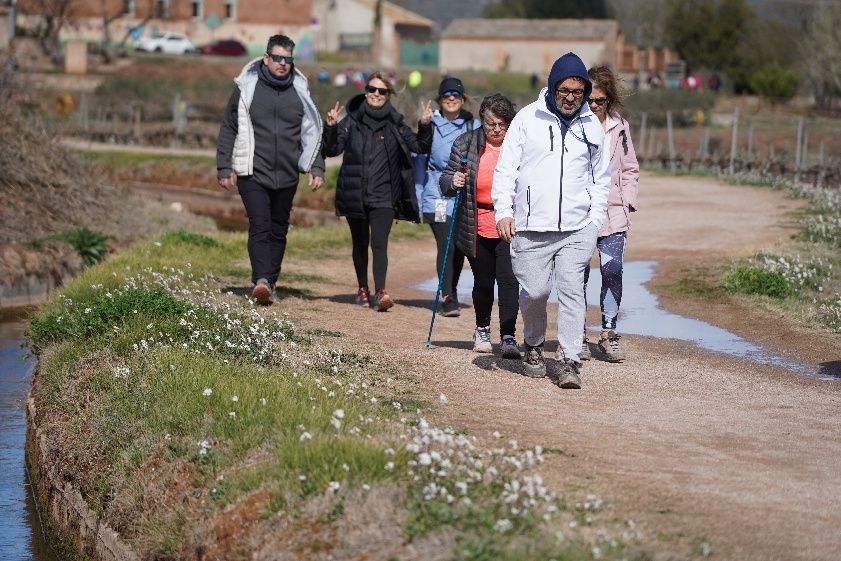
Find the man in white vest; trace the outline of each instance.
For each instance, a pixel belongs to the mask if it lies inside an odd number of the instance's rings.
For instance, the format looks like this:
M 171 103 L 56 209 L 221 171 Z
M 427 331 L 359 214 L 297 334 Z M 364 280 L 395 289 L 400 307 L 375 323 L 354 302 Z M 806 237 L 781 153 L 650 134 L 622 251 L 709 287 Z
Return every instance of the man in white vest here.
M 237 186 L 249 220 L 248 250 L 252 271 L 252 298 L 261 305 L 272 304 L 275 284 L 279 275 L 285 250 L 292 201 L 299 183 L 299 173 L 309 174 L 309 186 L 314 190 L 320 189 L 324 180 L 324 162 L 321 153 L 322 124 L 319 113 L 310 95 L 306 77 L 294 67 L 294 41 L 283 35 L 274 35 L 269 39 L 265 54 L 249 62 L 234 81 L 236 85 L 225 109 L 217 142 L 217 173 L 219 185 L 226 189 Z

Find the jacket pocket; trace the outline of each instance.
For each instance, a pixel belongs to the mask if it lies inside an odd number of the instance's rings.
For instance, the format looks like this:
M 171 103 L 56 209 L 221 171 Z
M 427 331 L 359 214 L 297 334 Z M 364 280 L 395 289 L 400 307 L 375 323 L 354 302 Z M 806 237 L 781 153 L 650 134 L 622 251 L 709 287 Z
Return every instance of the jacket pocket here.
M 527 208 L 526 223 L 525 225 L 527 229 L 528 228 L 529 220 L 531 212 L 531 193 L 530 186 L 527 187 L 526 196 Z

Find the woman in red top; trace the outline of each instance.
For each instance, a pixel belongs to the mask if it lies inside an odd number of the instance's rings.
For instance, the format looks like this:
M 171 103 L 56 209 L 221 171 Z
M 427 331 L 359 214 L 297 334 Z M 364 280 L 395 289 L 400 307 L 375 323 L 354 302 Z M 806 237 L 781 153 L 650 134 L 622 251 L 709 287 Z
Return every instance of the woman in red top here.
M 458 208 L 458 229 L 456 244 L 469 260 L 474 277 L 473 300 L 476 319 L 476 327 L 473 338 L 475 352 L 492 352 L 490 322 L 494 296 L 494 283 L 498 285 L 501 350 L 503 358 L 521 359 L 521 355 L 515 339 L 515 324 L 519 309 L 518 302 L 519 286 L 512 270 L 509 244 L 500 238 L 497 232 L 491 190 L 494 172 L 506 132 L 516 113 L 512 101 L 500 94 L 493 94 L 483 99 L 480 109 L 481 127 L 458 137 L 454 143 L 448 164 L 439 181 L 443 196 L 453 196 L 458 189 L 464 189 Z

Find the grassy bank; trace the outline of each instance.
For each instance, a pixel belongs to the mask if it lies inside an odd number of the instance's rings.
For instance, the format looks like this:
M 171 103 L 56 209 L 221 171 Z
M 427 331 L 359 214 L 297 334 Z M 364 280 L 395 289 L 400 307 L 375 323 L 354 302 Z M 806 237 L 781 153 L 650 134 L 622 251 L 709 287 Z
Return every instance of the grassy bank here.
M 811 328 L 841 333 L 841 259 L 838 252 L 841 247 L 841 191 L 837 186 L 817 187 L 789 182 L 772 177 L 760 177 L 747 174 L 718 176 L 721 180 L 731 184 L 757 188 L 767 188 L 785 191 L 788 197 L 807 200 L 807 206 L 794 217 L 798 226 L 797 232 L 789 242 L 777 247 L 764 249 L 748 258 L 722 264 L 712 269 L 700 270 L 667 288 L 672 294 L 703 299 L 716 299 L 726 294 L 748 306 L 764 310 Z M 713 173 L 700 170 L 691 175 L 710 177 Z M 669 174 L 660 168 L 651 168 L 655 173 Z
M 340 334 L 255 305 L 228 290 L 248 275 L 242 234 L 206 236 L 179 231 L 133 248 L 86 271 L 34 315 L 27 335 L 40 361 L 33 390 L 42 429 L 49 435 L 56 462 L 94 510 L 146 559 L 206 559 L 347 558 L 366 554 L 373 559 L 636 559 L 638 533 L 620 522 L 624 535 L 601 529 L 601 501 L 594 498 L 573 507 L 544 487 L 537 470 L 545 455 L 540 447 L 520 449 L 514 441 L 485 449 L 471 436 L 429 422 L 432 405 L 419 402 L 411 392 L 411 366 L 385 354 L 363 351 Z M 293 230 L 289 258 L 330 257 L 347 247 L 346 227 Z M 304 294 L 323 279 L 294 269 L 279 282 L 287 294 Z M 427 228 L 400 226 L 397 235 L 415 235 Z

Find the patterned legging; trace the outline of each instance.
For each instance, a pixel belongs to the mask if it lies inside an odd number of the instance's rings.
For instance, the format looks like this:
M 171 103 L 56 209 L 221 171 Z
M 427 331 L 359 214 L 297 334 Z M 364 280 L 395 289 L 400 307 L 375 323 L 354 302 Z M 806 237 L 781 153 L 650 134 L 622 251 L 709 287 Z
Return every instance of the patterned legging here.
M 623 259 L 627 236 L 627 232 L 618 232 L 597 239 L 597 246 L 600 256 L 600 268 L 602 280 L 600 299 L 602 330 L 616 329 L 618 313 L 622 295 Z M 586 286 L 589 278 L 590 268 L 589 265 L 585 270 L 584 282 L 585 286 L 585 303 L 586 301 Z

